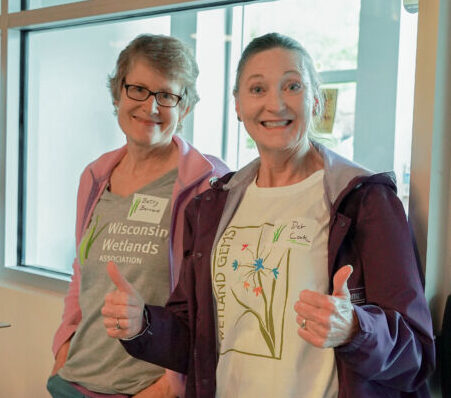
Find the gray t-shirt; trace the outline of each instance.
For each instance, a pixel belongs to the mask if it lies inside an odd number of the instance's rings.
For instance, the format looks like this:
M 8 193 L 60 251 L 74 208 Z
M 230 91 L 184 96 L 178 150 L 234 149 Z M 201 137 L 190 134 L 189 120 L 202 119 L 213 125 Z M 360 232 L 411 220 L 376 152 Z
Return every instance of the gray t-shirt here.
M 89 226 L 78 248 L 78 256 L 81 272 L 79 303 L 82 313 L 82 319 L 71 341 L 67 361 L 58 374 L 64 379 L 75 382 L 94 392 L 135 394 L 152 383 L 164 373 L 164 369 L 129 356 L 118 340 L 110 338 L 106 333 L 101 314 L 105 294 L 115 289 L 106 271 L 106 264 L 113 260 L 118 266 L 121 272 L 142 296 L 146 303 L 157 305 L 164 305 L 169 297 L 169 270 L 168 257 L 171 216 L 171 199 L 173 188 L 177 175 L 177 169 L 173 169 L 164 176 L 125 198 L 105 190 L 96 206 Z

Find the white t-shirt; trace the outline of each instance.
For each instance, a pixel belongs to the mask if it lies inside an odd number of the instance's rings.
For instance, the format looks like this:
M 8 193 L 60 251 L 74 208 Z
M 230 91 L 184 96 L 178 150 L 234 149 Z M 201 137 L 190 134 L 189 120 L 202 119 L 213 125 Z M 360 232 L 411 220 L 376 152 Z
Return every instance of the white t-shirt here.
M 327 251 L 329 216 L 323 184 L 324 171 L 320 170 L 299 183 L 289 186 L 270 188 L 260 188 L 254 183 L 248 187 L 240 205 L 217 245 L 212 255 L 212 280 L 217 313 L 217 325 L 220 354 L 217 370 L 217 398 L 255 397 L 272 397 L 332 398 L 338 395 L 338 383 L 333 349 L 319 349 L 301 339 L 297 333 L 296 314 L 293 307 L 303 289 L 308 289 L 327 294 L 329 283 L 327 261 Z

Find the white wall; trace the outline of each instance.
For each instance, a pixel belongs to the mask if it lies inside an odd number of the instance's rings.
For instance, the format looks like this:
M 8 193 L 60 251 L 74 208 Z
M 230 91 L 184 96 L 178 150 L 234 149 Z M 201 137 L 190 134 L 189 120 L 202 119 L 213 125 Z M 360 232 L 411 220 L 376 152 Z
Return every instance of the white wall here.
M 51 291 L 32 289 L 28 286 L 12 286 L 6 287 L 0 286 L 0 321 L 12 323 L 12 327 L 0 329 L 0 396 L 11 398 L 46 398 L 50 397 L 46 389 L 46 382 L 53 365 L 53 356 L 51 350 L 51 344 L 54 333 L 60 322 L 63 306 L 63 295 Z

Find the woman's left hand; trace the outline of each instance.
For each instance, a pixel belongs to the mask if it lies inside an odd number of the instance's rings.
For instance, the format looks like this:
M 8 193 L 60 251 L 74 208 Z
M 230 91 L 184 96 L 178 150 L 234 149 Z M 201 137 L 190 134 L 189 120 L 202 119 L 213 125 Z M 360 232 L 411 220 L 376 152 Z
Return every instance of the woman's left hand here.
M 349 290 L 348 291 L 347 282 L 353 271 L 352 266 L 348 265 L 339 269 L 335 275 L 333 280 L 334 290 L 332 295 L 327 295 L 308 290 L 301 291 L 299 298 L 294 307 L 297 314 L 296 322 L 300 325 L 298 333 L 304 340 L 319 348 L 336 347 L 348 343 L 358 331 L 358 321 L 354 311 Z

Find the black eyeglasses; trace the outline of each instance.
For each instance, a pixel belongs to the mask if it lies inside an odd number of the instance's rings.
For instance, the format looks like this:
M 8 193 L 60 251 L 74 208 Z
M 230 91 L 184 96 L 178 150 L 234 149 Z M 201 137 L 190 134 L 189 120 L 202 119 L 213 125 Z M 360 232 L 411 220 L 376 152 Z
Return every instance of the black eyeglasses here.
M 156 101 L 158 105 L 165 107 L 175 107 L 179 103 L 183 96 L 165 92 L 154 92 L 144 87 L 136 85 L 128 84 L 124 84 L 126 92 L 128 98 L 138 101 L 146 101 L 151 95 L 155 96 Z

